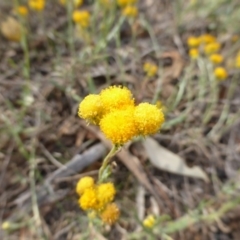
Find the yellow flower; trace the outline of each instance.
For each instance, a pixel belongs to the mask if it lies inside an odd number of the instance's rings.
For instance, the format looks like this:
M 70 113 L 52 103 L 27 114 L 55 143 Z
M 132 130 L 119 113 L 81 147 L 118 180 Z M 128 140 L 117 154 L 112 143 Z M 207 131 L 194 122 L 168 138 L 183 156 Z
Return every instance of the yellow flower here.
M 192 36 L 188 38 L 187 41 L 188 47 L 193 48 L 195 48 L 199 46 L 201 42 L 200 38 Z
M 108 204 L 104 210 L 100 215 L 101 218 L 104 223 L 111 225 L 116 222 L 119 218 L 120 213 L 119 209 L 115 203 L 112 203 Z
M 9 17 L 8 16 L 7 20 L 1 23 L 1 31 L 4 37 L 9 40 L 12 41 L 20 42 L 22 34 L 22 28 L 19 22 L 14 19 L 15 18 Z
M 228 74 L 226 70 L 224 69 L 226 68 L 221 67 L 217 67 L 216 69 L 215 67 L 214 73 L 215 77 L 219 80 L 225 80 L 227 78 Z
M 138 9 L 134 6 L 129 5 L 125 7 L 122 12 L 123 15 L 130 18 L 135 18 L 138 14 Z
M 189 56 L 193 59 L 197 59 L 199 55 L 199 50 L 196 48 L 191 48 L 189 51 Z
M 115 196 L 116 192 L 115 188 L 113 184 L 114 183 L 108 182 L 110 183 L 103 183 L 98 185 L 97 188 L 97 198 L 99 202 L 99 206 L 104 206 L 108 203 L 112 202 Z
M 216 39 L 213 35 L 209 34 L 205 34 L 201 36 L 200 37 L 200 42 L 204 44 L 207 44 L 212 43 L 216 41 Z
M 136 3 L 138 1 L 136 0 L 117 0 L 117 4 L 121 7 L 124 7 L 128 5 L 132 5 Z
M 220 43 L 216 42 L 212 42 L 214 43 L 210 43 L 206 45 L 205 44 L 204 50 L 205 54 L 208 54 L 206 55 L 211 54 L 217 52 L 220 48 L 221 47 Z
M 209 58 L 211 62 L 215 64 L 219 64 L 223 62 L 223 56 L 220 54 L 212 54 L 212 56 L 211 54 Z
M 17 9 L 17 12 L 22 16 L 27 16 L 28 15 L 28 11 L 27 7 L 21 5 L 21 7 L 20 5 Z
M 90 22 L 90 13 L 87 11 L 83 11 L 75 10 L 72 15 L 72 18 L 74 22 L 78 24 L 83 28 L 87 28 L 89 26 Z
M 80 206 L 83 210 L 87 210 L 94 209 L 97 205 L 98 204 L 97 197 L 97 193 L 95 188 L 89 188 L 85 190 L 79 200 L 79 204 Z
M 146 73 L 148 77 L 152 77 L 156 75 L 158 70 L 158 69 L 157 65 L 156 65 L 152 63 L 146 62 L 143 67 L 144 72 Z
M 113 142 L 113 144 L 119 145 L 123 145 L 125 143 L 129 141 L 137 134 L 136 129 L 136 128 L 133 116 L 134 112 L 134 107 L 128 107 L 128 108 L 121 110 L 116 110 L 111 112 L 107 114 L 101 119 L 100 124 L 100 128 L 107 138 Z
M 98 125 L 101 118 L 103 114 L 103 108 L 101 102 L 100 96 L 95 94 L 91 94 L 87 96 L 86 96 L 79 105 L 78 116 L 86 120 L 91 123 Z
M 81 6 L 83 4 L 83 0 L 74 0 L 73 3 L 74 1 L 74 5 L 76 8 Z
M 143 224 L 144 226 L 148 228 L 152 228 L 154 225 L 156 221 L 155 217 L 153 215 L 149 215 L 144 219 Z
M 4 230 L 8 230 L 10 227 L 10 223 L 8 221 L 4 221 L 6 222 L 3 222 L 1 228 Z
M 104 108 L 105 113 L 107 113 L 113 110 L 117 110 L 122 109 L 128 106 L 134 106 L 134 99 L 133 99 L 131 91 L 126 88 L 127 87 L 117 86 L 111 86 L 101 91 L 100 95 L 103 108 Z
M 30 8 L 36 11 L 42 11 L 44 9 L 45 5 L 45 0 L 29 0 L 28 3 Z
M 134 113 L 134 118 L 136 126 L 140 135 L 146 135 L 153 134 L 160 130 L 161 126 L 165 119 L 164 120 L 164 115 L 162 111 L 162 109 L 157 109 L 159 108 L 155 105 L 154 105 L 147 103 L 142 103 L 137 106 L 136 107 Z
M 86 189 L 93 188 L 95 184 L 94 181 L 94 179 L 92 177 L 88 176 L 81 178 L 78 182 L 76 186 L 76 193 L 77 191 L 78 195 L 82 195 Z

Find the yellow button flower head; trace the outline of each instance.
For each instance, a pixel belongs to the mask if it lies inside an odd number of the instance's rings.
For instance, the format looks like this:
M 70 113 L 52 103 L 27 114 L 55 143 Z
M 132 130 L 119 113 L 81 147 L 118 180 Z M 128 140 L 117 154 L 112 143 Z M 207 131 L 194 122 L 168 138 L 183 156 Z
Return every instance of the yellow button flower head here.
M 29 0 L 28 3 L 30 8 L 36 11 L 42 11 L 44 9 L 45 5 L 45 0 Z
M 100 206 L 104 206 L 108 203 L 112 202 L 115 196 L 116 192 L 115 188 L 113 183 L 109 182 L 110 183 L 103 183 L 98 185 L 97 188 L 97 196 Z
M 149 215 L 144 219 L 143 224 L 144 226 L 148 228 L 152 228 L 154 225 L 156 221 L 155 217 L 153 215 Z
M 129 141 L 137 134 L 136 129 L 136 128 L 133 116 L 134 112 L 134 107 L 128 107 L 128 108 L 121 110 L 116 110 L 111 112 L 107 114 L 101 119 L 100 124 L 100 128 L 107 138 L 113 142 L 113 144 L 119 145 L 123 145 L 125 143 Z
M 207 44 L 212 43 L 216 41 L 216 39 L 213 35 L 209 34 L 205 34 L 200 37 L 200 42 L 204 44 Z
M 156 132 L 160 130 L 161 126 L 165 119 L 164 120 L 164 115 L 162 111 L 162 109 L 157 109 L 159 108 L 155 105 L 154 105 L 147 103 L 142 103 L 137 106 L 136 107 L 134 113 L 134 118 L 136 126 L 138 129 L 139 135 L 143 135 L 143 136 L 156 133 Z
M 117 110 L 126 108 L 128 106 L 134 106 L 134 99 L 133 99 L 131 91 L 126 88 L 127 87 L 117 86 L 111 86 L 101 91 L 100 95 L 103 108 L 104 108 L 105 113 L 107 113 L 114 110 Z
M 17 9 L 17 11 L 20 15 L 25 17 L 26 16 L 28 15 L 28 11 L 27 7 L 26 7 L 22 5 L 20 5 Z
M 196 48 L 191 48 L 189 51 L 189 55 L 191 59 L 197 59 L 199 56 L 199 50 Z
M 83 11 L 75 10 L 72 15 L 72 18 L 74 22 L 78 24 L 83 28 L 87 28 L 89 26 L 90 22 L 90 13 L 87 11 Z
M 193 48 L 195 48 L 199 46 L 201 42 L 200 38 L 192 36 L 190 36 L 187 40 L 188 47 Z
M 138 14 L 138 8 L 137 10 L 136 6 L 133 6 L 129 5 L 125 7 L 122 12 L 123 15 L 130 18 L 135 18 Z
M 100 216 L 103 222 L 107 224 L 111 225 L 116 222 L 119 218 L 120 213 L 119 209 L 115 203 L 110 203 L 110 205 L 109 203 L 101 214 Z
M 83 4 L 83 0 L 73 0 L 74 4 L 74 5 L 76 8 L 81 6 Z
M 98 125 L 101 118 L 103 114 L 103 108 L 101 102 L 100 96 L 95 94 L 91 94 L 87 96 L 86 96 L 79 105 L 78 116 L 86 120 L 91 123 Z
M 220 48 L 221 47 L 220 43 L 216 42 L 212 42 L 214 43 L 210 43 L 206 45 L 205 44 L 204 50 L 205 54 L 209 55 L 210 54 L 217 52 Z
M 117 0 L 117 4 L 121 7 L 124 7 L 128 5 L 132 5 L 136 3 L 138 1 L 136 0 Z
M 154 64 L 149 62 L 145 62 L 147 63 L 144 63 L 143 69 L 146 74 L 148 77 L 152 77 L 156 75 L 158 70 L 158 69 L 157 65 Z
M 97 193 L 95 188 L 89 188 L 85 190 L 79 200 L 79 204 L 80 206 L 83 210 L 87 210 L 94 209 L 97 205 L 98 204 L 97 197 Z
M 219 64 L 223 62 L 223 56 L 220 54 L 212 54 L 212 56 L 211 54 L 209 58 L 211 62 L 215 64 Z
M 215 77 L 219 80 L 221 81 L 226 79 L 228 76 L 228 74 L 225 68 L 221 67 L 217 67 L 216 69 L 215 67 L 214 73 Z
M 78 182 L 76 186 L 76 193 L 77 191 L 78 195 L 82 195 L 86 189 L 93 188 L 94 188 L 95 185 L 94 180 L 92 177 L 88 176 L 81 178 Z

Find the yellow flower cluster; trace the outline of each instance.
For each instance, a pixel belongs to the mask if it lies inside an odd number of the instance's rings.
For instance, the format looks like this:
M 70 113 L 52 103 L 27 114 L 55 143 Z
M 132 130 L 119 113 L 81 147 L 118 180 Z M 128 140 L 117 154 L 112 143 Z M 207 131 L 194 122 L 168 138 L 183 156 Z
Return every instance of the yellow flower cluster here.
M 130 18 L 135 18 L 138 14 L 138 10 L 136 6 L 133 6 L 129 5 L 127 6 L 122 10 L 122 14 L 127 17 Z
M 75 10 L 72 15 L 72 18 L 74 22 L 80 26 L 80 27 L 85 28 L 89 27 L 90 23 L 90 13 L 87 11 L 83 11 Z
M 44 8 L 45 6 L 45 0 L 29 0 L 28 2 L 29 8 L 31 8 L 33 10 L 41 12 Z
M 217 53 L 210 55 L 210 57 L 209 58 L 212 63 L 217 64 L 221 64 L 223 61 L 224 60 L 222 55 Z
M 225 80 L 228 76 L 228 74 L 225 68 L 221 67 L 217 67 L 216 69 L 215 67 L 214 73 L 215 77 L 219 80 L 221 81 Z
M 154 216 L 153 215 L 149 215 L 144 219 L 143 224 L 144 226 L 148 228 L 152 228 L 156 222 L 156 220 Z
M 190 36 L 187 40 L 187 44 L 189 48 L 189 56 L 193 59 L 194 59 L 198 58 L 199 54 L 199 47 L 203 46 L 204 53 L 208 55 L 217 52 L 220 48 L 221 46 L 217 41 L 215 37 L 209 34 L 204 34 L 198 37 L 192 36 Z
M 221 64 L 225 61 L 224 60 L 223 56 L 219 53 L 218 53 L 221 48 L 221 44 L 217 41 L 216 37 L 213 36 L 209 34 L 205 34 L 198 37 L 191 36 L 187 39 L 187 43 L 189 48 L 189 55 L 191 59 L 197 59 L 199 56 L 199 50 L 202 50 L 205 55 L 208 56 L 209 60 L 213 63 L 211 64 L 217 65 Z M 219 80 L 224 80 L 227 78 L 228 74 L 225 68 L 219 66 L 214 69 L 214 76 Z M 240 56 L 239 58 L 239 67 L 240 65 Z
M 156 75 L 158 70 L 158 69 L 157 65 L 154 64 L 149 62 L 145 62 L 147 63 L 144 63 L 143 69 L 146 74 L 148 77 L 152 77 Z
M 116 145 L 122 145 L 135 137 L 140 135 L 144 136 L 156 133 L 160 129 L 162 124 L 164 121 L 164 115 L 162 109 L 154 105 L 147 103 L 142 103 L 136 106 L 130 90 L 125 87 L 117 86 L 111 86 L 106 89 L 102 90 L 99 95 L 91 94 L 84 98 L 79 107 L 78 115 L 89 122 L 100 126 L 100 128 L 104 135 Z
M 117 0 L 118 7 L 119 6 L 122 10 L 122 15 L 127 17 L 130 18 L 135 18 L 138 14 L 138 10 L 135 4 L 137 3 L 137 0 Z
M 18 14 L 24 17 L 28 15 L 28 10 L 26 6 L 21 5 L 19 6 L 18 6 L 17 10 Z
M 94 179 L 91 177 L 87 176 L 82 178 L 81 178 L 78 182 L 76 186 L 76 191 L 79 196 L 80 196 L 79 203 L 80 206 L 83 210 L 92 212 L 94 216 L 96 215 L 100 217 L 104 223 L 110 224 L 110 225 L 117 221 L 118 217 L 119 219 L 120 212 L 117 206 L 113 201 L 116 194 L 116 191 L 114 186 L 112 182 L 105 183 L 95 184 Z

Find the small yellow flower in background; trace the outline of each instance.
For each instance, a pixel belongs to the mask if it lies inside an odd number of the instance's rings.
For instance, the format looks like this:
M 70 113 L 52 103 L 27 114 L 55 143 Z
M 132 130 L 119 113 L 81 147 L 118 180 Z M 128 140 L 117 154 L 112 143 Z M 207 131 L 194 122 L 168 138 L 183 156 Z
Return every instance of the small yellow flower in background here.
M 135 18 L 138 14 L 138 10 L 136 6 L 133 6 L 129 5 L 125 7 L 122 12 L 123 15 L 130 18 Z
M 80 206 L 83 210 L 87 210 L 94 209 L 98 204 L 97 197 L 97 193 L 95 188 L 89 188 L 85 190 L 79 200 L 79 204 Z
M 136 3 L 138 1 L 136 0 L 117 0 L 117 4 L 121 7 L 124 7 L 128 5 L 132 5 Z
M 78 182 L 76 186 L 76 192 L 79 194 L 77 195 L 82 195 L 86 189 L 93 188 L 95 186 L 94 179 L 92 177 L 88 176 L 81 178 Z
M 83 11 L 75 10 L 72 15 L 72 18 L 74 22 L 78 24 L 83 28 L 87 28 L 90 24 L 90 13 L 87 11 Z
M 195 59 L 197 59 L 199 56 L 199 50 L 196 48 L 192 48 L 189 50 L 189 54 L 190 58 Z
M 45 5 L 45 0 L 29 0 L 28 3 L 29 7 L 34 10 L 37 11 L 42 11 L 44 9 Z
M 4 230 L 8 230 L 10 227 L 10 223 L 8 221 L 4 221 L 6 222 L 3 222 L 1 228 Z
M 111 225 L 116 222 L 119 218 L 120 212 L 118 206 L 114 203 L 110 203 L 110 205 L 109 203 L 101 214 L 100 216 L 103 222 L 107 224 Z
M 126 88 L 127 87 L 115 86 L 111 86 L 105 89 L 100 92 L 100 97 L 103 108 L 104 106 L 104 111 L 107 113 L 113 110 L 116 110 L 123 109 L 128 106 L 134 106 L 134 100 L 131 91 Z
M 112 202 L 115 196 L 116 192 L 115 188 L 113 183 L 109 182 L 110 183 L 103 183 L 98 185 L 97 188 L 97 198 L 101 206 L 105 206 L 108 203 Z
M 73 0 L 74 4 L 74 5 L 76 8 L 81 6 L 83 4 L 83 0 Z
M 216 69 L 215 67 L 214 73 L 215 77 L 219 80 L 221 81 L 226 79 L 228 76 L 228 74 L 225 68 L 221 67 L 217 67 Z
M 156 221 L 155 217 L 153 215 L 149 215 L 144 219 L 143 224 L 144 226 L 148 228 L 152 228 L 154 225 Z
M 22 28 L 19 22 L 13 18 L 12 17 L 8 17 L 5 21 L 1 23 L 1 31 L 3 36 L 7 39 L 11 41 L 13 41 L 20 42 L 22 34 Z
M 146 62 L 143 67 L 144 72 L 145 72 L 148 77 L 152 77 L 156 75 L 158 70 L 158 66 L 152 63 L 148 62 Z
M 127 142 L 131 140 L 137 135 L 137 131 L 135 123 L 133 116 L 134 112 L 134 107 L 128 107 L 128 108 L 121 110 L 116 110 L 111 112 L 107 114 L 101 119 L 100 124 L 100 128 L 104 135 L 116 145 L 122 145 Z
M 215 64 L 219 64 L 223 62 L 223 56 L 220 54 L 212 54 L 212 56 L 211 54 L 209 58 L 211 62 Z
M 201 41 L 199 37 L 190 36 L 187 40 L 188 47 L 191 48 L 196 48 L 200 45 Z
M 203 34 L 205 35 L 201 35 L 200 38 L 200 42 L 204 44 L 207 44 L 216 42 L 216 39 L 213 35 L 209 34 Z
M 93 124 L 98 125 L 103 114 L 103 105 L 102 107 L 100 96 L 95 94 L 91 94 L 87 96 L 83 99 L 83 100 L 79 105 L 78 116 Z
M 26 6 L 21 5 L 21 7 L 20 5 L 17 9 L 17 11 L 21 16 L 25 16 L 24 17 L 28 15 L 28 10 Z
M 212 42 L 214 43 L 210 43 L 206 45 L 205 45 L 204 49 L 204 53 L 208 55 L 211 54 L 215 53 L 215 52 L 219 51 L 219 50 L 221 47 L 220 43 L 216 42 Z
M 147 135 L 153 134 L 159 131 L 164 121 L 165 121 L 164 116 L 164 115 L 161 108 L 160 110 L 156 105 L 154 105 L 147 103 L 141 103 L 135 108 L 134 115 L 134 119 L 139 136 L 140 135 L 146 136 Z

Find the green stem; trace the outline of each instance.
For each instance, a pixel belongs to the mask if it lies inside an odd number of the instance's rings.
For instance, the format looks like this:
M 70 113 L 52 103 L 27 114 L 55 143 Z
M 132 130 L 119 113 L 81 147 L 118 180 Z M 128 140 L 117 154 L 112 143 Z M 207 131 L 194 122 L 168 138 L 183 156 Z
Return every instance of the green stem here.
M 99 180 L 97 181 L 102 182 L 103 174 L 107 167 L 111 158 L 113 157 L 119 148 L 117 145 L 114 145 L 108 154 L 103 161 L 102 165 L 99 171 Z

